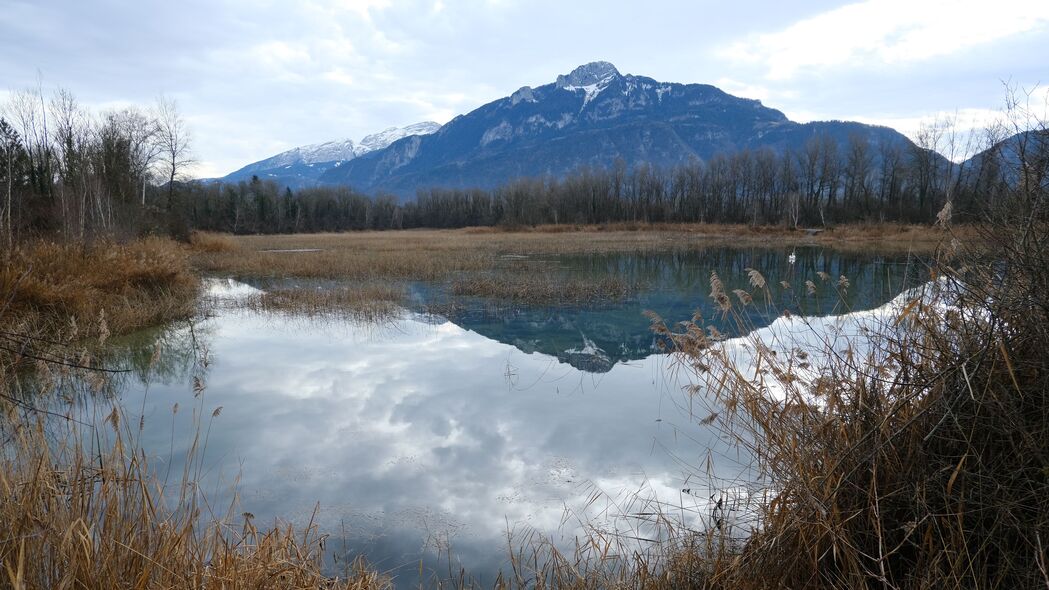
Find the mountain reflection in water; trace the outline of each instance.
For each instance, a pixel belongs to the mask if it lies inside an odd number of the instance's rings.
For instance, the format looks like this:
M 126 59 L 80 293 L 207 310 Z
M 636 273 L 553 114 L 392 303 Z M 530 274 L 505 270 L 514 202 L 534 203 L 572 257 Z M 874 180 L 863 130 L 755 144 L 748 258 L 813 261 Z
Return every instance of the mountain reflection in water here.
M 278 517 L 304 528 L 311 520 L 332 537 L 326 547 L 341 562 L 364 554 L 377 569 L 393 571 L 406 586 L 418 582 L 418 571 L 447 572 L 447 555 L 485 583 L 507 565 L 507 526 L 518 539 L 537 532 L 570 547 L 582 523 L 607 533 L 622 532 L 641 537 L 633 507 L 671 506 L 693 526 L 701 527 L 712 498 L 739 497 L 754 480 L 747 459 L 714 428 L 697 424 L 708 412 L 704 403 L 682 393 L 689 376 L 667 368 L 672 358 L 656 353 L 649 321 L 640 312 L 650 308 L 671 322 L 688 319 L 697 308 L 717 322 L 709 301 L 709 275 L 716 268 L 729 289 L 743 286 L 746 268 L 758 268 L 772 285 L 790 279 L 797 290 L 818 271 L 849 277 L 851 285 L 843 304 L 823 293 L 796 301 L 778 285 L 772 293 L 778 307 L 787 301 L 794 312 L 825 313 L 879 306 L 905 287 L 905 260 L 798 252 L 798 264 L 785 265 L 787 254 L 724 250 L 701 255 L 603 256 L 558 259 L 559 272 L 581 277 L 615 273 L 644 286 L 627 301 L 590 308 L 529 307 L 492 312 L 488 301 L 467 299 L 449 319 L 410 312 L 379 325 L 255 313 L 224 306 L 191 329 L 178 324 L 125 341 L 127 363 L 144 371 L 157 341 L 162 351 L 149 376 L 122 382 L 118 398 L 129 415 L 144 413 L 143 447 L 161 468 L 178 474 L 196 431 L 191 407 L 207 422 L 216 407 L 224 408 L 210 423 L 202 489 L 220 513 L 238 493 L 238 512 L 251 512 L 260 526 Z M 438 288 L 415 286 L 413 300 L 446 297 Z M 762 307 L 750 320 L 759 328 L 780 314 Z M 202 348 L 209 350 L 206 371 L 192 362 Z M 207 383 L 203 395 L 194 397 L 193 376 Z M 227 283 L 235 291 L 249 291 L 239 284 Z

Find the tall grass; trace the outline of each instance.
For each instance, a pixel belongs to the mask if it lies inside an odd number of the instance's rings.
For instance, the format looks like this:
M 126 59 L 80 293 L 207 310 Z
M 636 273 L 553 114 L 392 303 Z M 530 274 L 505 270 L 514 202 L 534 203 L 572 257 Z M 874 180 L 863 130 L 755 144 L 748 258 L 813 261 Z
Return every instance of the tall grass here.
M 698 250 L 720 245 L 751 246 L 827 245 L 838 249 L 929 252 L 935 249 L 939 235 L 929 228 L 892 225 L 845 226 L 813 235 L 774 227 L 758 228 L 739 226 L 684 224 L 639 226 L 546 226 L 509 231 L 496 228 L 469 228 L 461 230 L 424 230 L 226 237 L 236 245 L 233 249 L 198 249 L 193 263 L 204 272 L 244 278 L 294 277 L 354 280 L 449 280 L 464 272 L 489 271 L 513 264 L 506 256 L 533 258 L 551 255 L 682 250 Z M 959 230 L 968 235 L 972 229 Z
M 377 322 L 391 318 L 400 313 L 406 299 L 406 292 L 401 288 L 385 284 L 365 284 L 348 286 L 334 286 L 319 288 L 285 288 L 269 290 L 243 301 L 242 306 L 257 311 L 273 312 L 306 317 L 326 316 L 368 322 Z
M 122 433 L 121 412 L 114 410 L 105 427 L 111 427 L 106 447 L 89 444 L 98 436 L 75 426 L 70 433 L 56 437 L 43 420 L 24 422 L 21 417 L 7 416 L 4 451 L 0 465 L 0 587 L 23 590 L 75 588 L 176 588 L 180 589 L 293 588 L 371 589 L 389 587 L 389 582 L 357 561 L 340 579 L 323 575 L 321 567 L 325 540 L 312 525 L 301 532 L 280 523 L 260 529 L 249 514 L 237 514 L 233 504 L 225 514 L 214 515 L 196 490 L 192 476 L 186 476 L 174 494 L 165 492 L 164 482 L 148 463 L 143 452 L 132 445 L 133 438 Z
M 3 255 L 0 270 L 0 325 L 10 326 L 19 324 L 25 326 L 48 321 L 79 322 L 86 330 L 102 317 L 110 332 L 120 333 L 179 317 L 189 317 L 194 309 L 198 281 L 189 266 L 187 254 L 180 245 L 169 239 L 148 237 L 122 244 L 104 240 L 88 244 L 39 241 L 20 245 Z
M 740 551 L 718 556 L 696 588 L 1049 588 L 1049 283 L 1049 241 L 1044 208 L 1033 209 L 1017 206 L 990 221 L 976 246 L 968 246 L 948 234 L 931 275 L 937 287 L 916 294 L 872 332 L 852 334 L 847 340 L 825 341 L 822 359 L 811 358 L 784 341 L 755 339 L 747 344 L 748 355 L 735 354 L 700 317 L 678 327 L 655 326 L 697 378 L 696 391 L 706 394 L 711 418 L 755 458 L 772 494 L 761 510 L 758 525 Z M 714 275 L 711 295 L 726 315 L 745 325 L 740 308 L 760 299 L 765 279 L 753 272 L 751 293 L 727 293 Z

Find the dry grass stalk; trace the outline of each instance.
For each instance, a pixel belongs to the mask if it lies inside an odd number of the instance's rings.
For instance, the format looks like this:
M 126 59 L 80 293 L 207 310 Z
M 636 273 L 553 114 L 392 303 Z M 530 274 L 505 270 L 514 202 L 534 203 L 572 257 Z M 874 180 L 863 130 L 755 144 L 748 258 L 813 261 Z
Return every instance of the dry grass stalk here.
M 762 510 L 760 525 L 737 556 L 717 562 L 694 587 L 729 588 L 1028 588 L 1049 586 L 1043 537 L 1049 528 L 1049 363 L 1049 232 L 1033 231 L 1014 221 L 1000 225 L 976 242 L 980 247 L 941 258 L 934 275 L 942 289 L 905 304 L 894 318 L 870 335 L 856 334 L 845 344 L 827 345 L 825 361 L 773 350 L 767 342 L 752 342 L 753 358 L 745 367 L 715 339 L 700 319 L 672 332 L 657 322 L 657 330 L 673 342 L 673 348 L 699 378 L 697 389 L 710 397 L 716 421 L 755 457 L 774 494 Z M 732 303 L 715 275 L 711 295 L 746 331 L 745 316 L 735 306 L 751 304 L 745 296 Z M 847 279 L 838 278 L 838 290 L 849 288 Z M 761 281 L 751 276 L 756 299 Z M 811 370 L 815 378 L 798 378 Z
M 395 279 L 400 280 L 448 280 L 468 271 L 489 271 L 507 265 L 506 255 L 529 257 L 550 255 L 681 250 L 693 250 L 721 246 L 764 246 L 781 248 L 792 245 L 826 245 L 839 249 L 932 252 L 942 236 L 944 230 L 898 225 L 846 226 L 814 235 L 778 228 L 739 226 L 666 224 L 646 226 L 547 226 L 509 231 L 498 228 L 470 228 L 459 230 L 421 230 L 294 235 L 243 236 L 232 237 L 237 248 L 230 250 L 196 252 L 194 264 L 203 271 L 243 278 L 298 277 L 355 280 Z
M 192 251 L 202 253 L 225 253 L 232 252 L 237 250 L 237 245 L 232 235 L 210 232 L 192 231 L 189 237 L 189 243 Z
M 126 446 L 128 436 L 120 434 L 123 421 L 115 409 L 106 424 L 116 434 L 107 449 L 87 449 L 81 431 L 57 441 L 47 434 L 43 422 L 27 423 L 8 415 L 7 442 L 0 464 L 0 587 L 21 589 L 126 588 L 225 589 L 248 588 L 321 588 L 367 590 L 391 587 L 389 581 L 358 562 L 340 579 L 321 574 L 321 561 L 325 540 L 313 527 L 301 532 L 279 523 L 269 530 L 259 529 L 250 514 L 237 515 L 232 505 L 226 515 L 211 517 L 198 497 L 191 479 L 184 479 L 176 496 L 165 495 L 163 483 L 138 449 Z
M 388 284 L 365 284 L 367 285 L 341 286 L 312 289 L 306 288 L 291 288 L 270 290 L 248 300 L 243 304 L 251 310 L 309 316 L 338 316 L 360 321 L 379 321 L 392 318 L 402 311 L 406 296 L 403 289 Z

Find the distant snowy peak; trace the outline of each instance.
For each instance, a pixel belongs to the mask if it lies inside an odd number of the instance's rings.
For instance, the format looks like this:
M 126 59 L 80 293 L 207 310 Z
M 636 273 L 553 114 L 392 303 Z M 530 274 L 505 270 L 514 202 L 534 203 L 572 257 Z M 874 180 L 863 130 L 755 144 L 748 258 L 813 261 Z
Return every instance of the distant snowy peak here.
M 605 89 L 613 81 L 622 76 L 614 65 L 608 62 L 600 61 L 579 66 L 567 75 L 559 75 L 556 82 L 556 87 L 574 92 L 582 91 L 584 93 L 583 108 Z
M 350 160 L 375 150 L 384 149 L 394 142 L 407 136 L 432 134 L 439 129 L 440 125 L 434 122 L 421 122 L 401 128 L 391 127 L 383 131 L 366 136 L 357 143 L 350 139 L 337 140 L 297 147 L 257 163 L 262 168 L 273 168 L 298 164 L 308 165 L 321 163 Z
M 434 122 L 428 121 L 407 126 L 402 128 L 392 127 L 380 132 L 368 135 L 361 139 L 354 151 L 354 156 L 360 156 L 369 152 L 385 148 L 402 138 L 415 135 L 427 135 L 436 132 L 442 126 Z
M 557 87 L 562 88 L 582 87 L 598 85 L 605 85 L 613 79 L 621 75 L 615 66 L 608 62 L 598 61 L 579 66 L 567 75 L 559 75 L 556 82 Z
M 297 147 L 248 165 L 220 179 L 231 182 L 249 179 L 254 176 L 285 183 L 285 186 L 311 186 L 322 173 L 333 166 L 337 166 L 370 152 L 383 149 L 398 140 L 408 136 L 432 134 L 440 129 L 441 125 L 427 121 L 400 128 L 392 127 L 381 132 L 368 135 L 358 142 L 350 139 L 337 140 Z
M 352 140 L 347 139 L 303 146 L 284 153 L 297 156 L 297 163 L 310 164 L 352 159 L 356 154 L 357 148 Z

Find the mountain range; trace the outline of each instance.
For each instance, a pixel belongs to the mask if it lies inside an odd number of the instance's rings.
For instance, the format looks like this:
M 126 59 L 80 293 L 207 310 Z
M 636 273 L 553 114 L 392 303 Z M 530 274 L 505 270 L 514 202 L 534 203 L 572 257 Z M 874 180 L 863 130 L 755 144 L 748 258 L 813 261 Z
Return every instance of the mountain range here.
M 272 180 L 283 186 L 295 189 L 316 185 L 321 174 L 346 162 L 374 151 L 381 150 L 404 137 L 430 134 L 442 127 L 434 122 L 423 122 L 401 127 L 391 127 L 380 132 L 368 135 L 355 142 L 351 138 L 297 147 L 243 167 L 220 179 L 224 182 L 234 182 L 248 180 L 255 176 L 265 180 Z
M 492 188 L 518 177 L 561 176 L 582 166 L 611 167 L 618 159 L 629 165 L 644 163 L 667 167 L 710 158 L 717 154 L 766 147 L 779 151 L 789 148 L 799 149 L 813 136 L 826 135 L 843 145 L 851 136 L 866 139 L 878 154 L 880 145 L 914 146 L 908 138 L 891 128 L 844 121 L 793 122 L 778 110 L 764 106 L 761 101 L 733 96 L 711 85 L 666 83 L 643 76 L 622 74 L 609 62 L 593 62 L 579 67 L 548 84 L 533 88 L 525 87 L 441 125 L 422 123 L 369 136 L 355 144 L 349 140 L 297 148 L 243 168 L 220 180 L 235 181 L 257 175 L 296 188 L 313 184 L 347 185 L 366 193 L 389 193 L 408 199 L 419 189 L 431 187 Z

